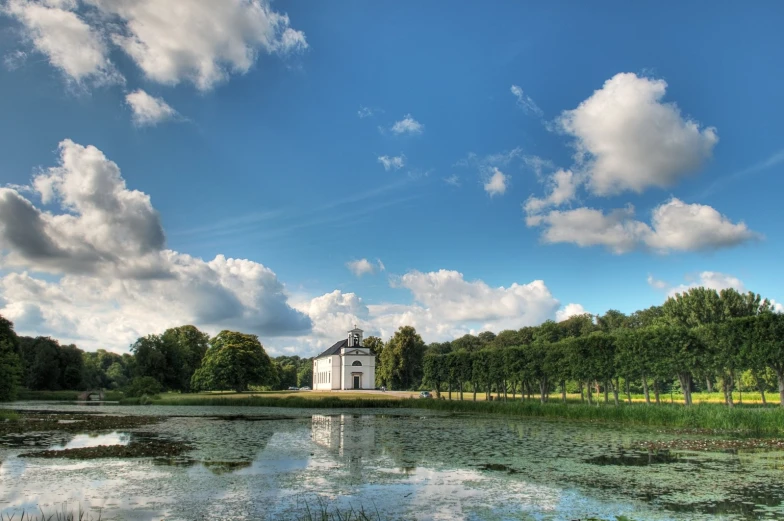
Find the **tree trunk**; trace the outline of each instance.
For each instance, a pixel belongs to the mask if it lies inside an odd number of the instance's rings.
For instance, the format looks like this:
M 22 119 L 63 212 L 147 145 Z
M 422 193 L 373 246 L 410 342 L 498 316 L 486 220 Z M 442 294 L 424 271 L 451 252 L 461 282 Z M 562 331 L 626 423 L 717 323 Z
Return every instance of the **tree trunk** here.
M 777 369 L 777 375 L 779 391 L 780 401 L 780 406 L 784 408 L 784 367 L 780 367 L 782 368 Z
M 688 373 L 679 373 L 678 376 L 684 396 L 684 404 L 688 406 L 692 404 L 691 397 L 691 392 L 690 388 L 691 380 L 691 375 Z
M 604 403 L 607 404 L 609 403 L 609 386 L 607 381 L 605 381 L 604 384 Z
M 587 396 L 589 405 L 593 405 L 592 394 L 592 389 L 591 384 L 589 381 L 586 387 L 587 387 Z
M 708 376 L 706 376 L 706 384 L 708 392 L 711 393 L 713 392 L 713 386 L 711 378 Z
M 647 381 L 647 377 L 644 373 L 642 376 L 642 383 L 644 392 L 645 400 L 647 405 L 650 405 L 650 397 L 648 385 Z
M 734 381 L 736 381 L 738 385 L 739 393 L 739 404 L 743 405 L 742 404 L 742 379 L 739 379 L 734 377 Z
M 660 391 L 659 384 L 658 380 L 654 380 L 654 387 L 655 401 L 657 405 L 661 405 L 660 396 Z
M 436 399 L 439 400 L 440 400 L 440 382 L 438 382 L 437 384 L 436 382 L 435 389 Z
M 452 398 L 452 384 L 453 383 L 449 382 L 448 387 L 448 398 L 451 402 Z
M 463 388 L 463 384 L 462 380 L 459 384 L 460 401 L 463 401 L 463 392 L 464 392 Z
M 563 379 L 561 383 L 562 391 L 562 402 L 565 404 L 567 400 L 566 394 L 567 396 L 566 389 L 566 381 L 564 380 Z
M 547 379 L 545 378 L 541 378 L 539 382 L 540 392 L 540 403 L 544 404 L 546 401 L 547 383 Z
M 508 401 L 507 400 L 507 383 L 508 382 L 504 381 L 504 402 Z
M 472 382 L 473 397 L 473 401 L 476 402 L 477 400 L 477 386 L 476 382 Z
M 619 404 L 619 377 L 616 377 L 616 379 L 613 385 L 613 390 L 614 402 L 617 407 Z
M 753 376 L 756 383 L 759 391 L 761 395 L 761 399 L 764 407 L 767 405 L 765 393 L 765 384 L 764 379 L 760 378 L 758 371 L 754 371 Z
M 583 387 L 583 383 L 582 381 L 578 381 L 578 386 L 581 400 L 581 404 L 585 402 L 585 396 Z M 782 401 L 782 405 L 784 408 L 784 395 L 781 396 L 783 396 Z
M 625 389 L 627 397 L 628 403 L 631 404 L 632 402 L 630 391 L 630 386 L 628 378 L 626 378 L 625 381 Z
M 725 397 L 725 403 L 729 408 L 733 408 L 734 406 L 733 398 L 732 393 L 733 389 L 733 381 L 732 376 L 725 375 L 723 379 L 723 389 Z

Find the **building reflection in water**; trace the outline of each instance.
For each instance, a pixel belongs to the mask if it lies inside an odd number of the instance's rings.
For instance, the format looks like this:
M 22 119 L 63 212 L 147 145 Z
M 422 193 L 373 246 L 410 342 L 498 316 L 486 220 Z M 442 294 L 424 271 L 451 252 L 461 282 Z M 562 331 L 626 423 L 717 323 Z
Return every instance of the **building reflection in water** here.
M 380 454 L 376 443 L 375 417 L 370 415 L 337 414 L 339 415 L 312 415 L 312 439 L 314 443 L 335 453 L 343 464 L 347 464 L 349 473 L 354 477 L 361 478 L 362 464 L 363 460 L 367 461 Z

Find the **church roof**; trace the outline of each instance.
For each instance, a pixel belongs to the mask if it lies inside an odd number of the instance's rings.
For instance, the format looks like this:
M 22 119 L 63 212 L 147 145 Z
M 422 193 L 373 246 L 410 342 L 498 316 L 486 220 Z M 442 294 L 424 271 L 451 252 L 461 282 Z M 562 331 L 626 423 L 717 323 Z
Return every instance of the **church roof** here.
M 339 341 L 329 348 L 317 356 L 316 358 L 320 358 L 333 355 L 340 353 L 341 348 L 348 346 L 348 339 L 343 340 Z

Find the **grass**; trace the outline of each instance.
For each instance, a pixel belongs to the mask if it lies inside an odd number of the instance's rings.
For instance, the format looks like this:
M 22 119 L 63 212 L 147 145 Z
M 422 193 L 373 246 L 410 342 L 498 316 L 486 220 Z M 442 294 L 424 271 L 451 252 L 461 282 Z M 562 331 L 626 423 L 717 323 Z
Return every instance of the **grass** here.
M 42 510 L 40 514 L 32 515 L 23 511 L 19 518 L 14 515 L 8 515 L 0 514 L 0 521 L 101 521 L 101 514 L 99 513 L 98 517 L 94 518 L 80 509 L 78 513 L 62 511 L 47 515 Z
M 517 400 L 471 401 L 471 395 L 465 395 L 466 400 L 431 400 L 380 394 L 312 392 L 289 393 L 288 392 L 247 394 L 237 393 L 166 394 L 151 401 L 152 405 L 243 406 L 330 409 L 380 408 L 404 408 L 440 411 L 456 413 L 494 414 L 515 417 L 542 417 L 617 424 L 688 429 L 699 429 L 744 436 L 771 437 L 784 435 L 784 408 L 771 406 L 766 408 L 750 404 L 744 398 L 744 405 L 730 409 L 721 404 L 706 401 L 687 408 L 677 402 L 650 406 L 637 402 L 618 405 L 599 403 L 592 405 L 580 403 L 578 395 L 572 395 L 566 405 L 554 396 L 549 403 L 542 404 L 535 400 Z M 121 404 L 140 404 L 139 398 L 122 400 Z
M 25 401 L 79 401 L 79 395 L 84 391 L 72 391 L 68 390 L 60 391 L 33 391 L 24 389 L 19 392 L 18 400 Z M 104 399 L 107 401 L 118 401 L 123 397 L 123 393 L 118 391 L 104 391 Z
M 17 421 L 19 418 L 19 414 L 14 411 L 4 409 L 0 409 L 0 421 Z

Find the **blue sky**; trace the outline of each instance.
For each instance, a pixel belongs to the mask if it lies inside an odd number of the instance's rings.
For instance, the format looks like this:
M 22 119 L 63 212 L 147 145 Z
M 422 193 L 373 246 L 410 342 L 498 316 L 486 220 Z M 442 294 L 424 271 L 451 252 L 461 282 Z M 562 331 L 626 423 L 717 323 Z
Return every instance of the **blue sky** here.
M 213 332 L 232 327 L 257 333 L 271 351 L 311 354 L 355 324 L 387 338 L 402 323 L 414 324 L 429 342 L 473 331 L 519 327 L 585 310 L 597 314 L 613 307 L 627 312 L 661 303 L 669 293 L 698 284 L 752 290 L 781 302 L 784 290 L 777 268 L 782 253 L 779 208 L 784 162 L 784 133 L 778 125 L 784 82 L 780 3 L 662 5 L 651 3 L 481 3 L 227 1 L 220 6 L 200 1 L 6 0 L 0 20 L 0 114 L 0 138 L 6 145 L 0 159 L 1 312 L 27 334 L 50 334 L 88 348 L 126 349 L 136 336 L 188 322 Z

